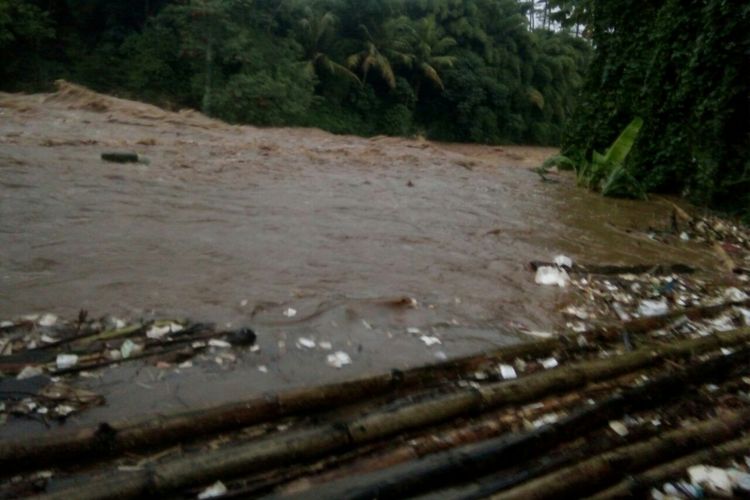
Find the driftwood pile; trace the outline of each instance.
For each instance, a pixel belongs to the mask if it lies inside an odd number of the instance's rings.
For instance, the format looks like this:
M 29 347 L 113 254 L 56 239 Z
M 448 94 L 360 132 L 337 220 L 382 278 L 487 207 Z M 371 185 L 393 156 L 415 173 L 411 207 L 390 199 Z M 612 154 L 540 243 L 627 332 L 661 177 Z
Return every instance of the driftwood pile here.
M 428 366 L 335 384 L 259 396 L 246 401 L 134 422 L 109 422 L 93 428 L 55 433 L 33 440 L 24 439 L 0 441 L 1 494 L 7 497 L 40 493 L 45 498 L 207 497 L 221 494 L 226 497 L 293 496 L 316 498 L 387 498 L 432 495 L 438 498 L 547 498 L 638 495 L 684 475 L 687 467 L 705 462 L 724 465 L 748 453 L 750 417 L 750 327 L 707 335 L 655 336 L 650 333 L 675 319 L 666 315 L 529 343 Z M 711 317 L 734 304 L 682 311 L 693 319 Z M 621 334 L 627 330 L 632 350 L 624 348 Z

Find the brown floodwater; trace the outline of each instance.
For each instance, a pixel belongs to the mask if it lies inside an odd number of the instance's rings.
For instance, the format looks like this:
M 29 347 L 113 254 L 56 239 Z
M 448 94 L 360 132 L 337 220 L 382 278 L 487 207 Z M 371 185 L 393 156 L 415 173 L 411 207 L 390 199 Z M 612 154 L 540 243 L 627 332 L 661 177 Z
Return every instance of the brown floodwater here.
M 127 366 L 103 371 L 103 378 L 84 382 L 107 396 L 108 404 L 71 420 L 73 425 L 232 400 L 262 391 L 339 379 L 427 362 L 524 340 L 517 327 L 549 331 L 561 325 L 559 310 L 566 300 L 565 290 L 536 285 L 525 265 L 531 260 L 550 260 L 561 252 L 582 263 L 630 263 L 685 262 L 711 269 L 713 257 L 690 242 L 675 248 L 647 238 L 643 230 L 668 226 L 670 209 L 664 201 L 637 202 L 606 199 L 577 188 L 571 175 L 554 176 L 558 183 L 544 182 L 530 170 L 555 150 L 541 148 L 438 144 L 422 140 L 337 136 L 313 129 L 266 129 L 225 125 L 190 112 L 170 113 L 147 105 L 105 97 L 68 85 L 55 94 L 26 96 L 0 94 L 0 319 L 36 312 L 52 312 L 71 319 L 82 308 L 94 316 L 111 314 L 122 317 L 179 317 L 233 326 L 250 325 L 258 332 L 260 353 L 238 352 L 238 363 L 220 365 L 208 359 L 178 373 L 147 366 Z M 325 365 L 326 351 L 299 349 L 294 344 L 300 335 L 327 342 L 351 355 L 353 364 L 338 370 Z M 148 164 L 117 164 L 100 161 L 100 153 L 115 150 L 135 151 L 148 159 Z M 419 337 L 424 334 L 440 337 L 442 344 L 428 347 Z M 398 299 L 415 298 L 418 307 L 405 307 Z M 289 319 L 282 313 L 290 307 L 298 313 Z

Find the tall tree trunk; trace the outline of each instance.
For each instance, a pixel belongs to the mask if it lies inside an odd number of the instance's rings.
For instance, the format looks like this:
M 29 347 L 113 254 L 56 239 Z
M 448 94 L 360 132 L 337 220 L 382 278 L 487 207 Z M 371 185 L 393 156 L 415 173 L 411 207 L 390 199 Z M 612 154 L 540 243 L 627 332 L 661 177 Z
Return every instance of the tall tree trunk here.
M 529 2 L 530 6 L 529 17 L 529 21 L 530 27 L 532 31 L 535 29 L 535 0 L 531 0 L 533 1 Z
M 209 116 L 211 115 L 212 95 L 212 82 L 213 60 L 213 33 L 209 31 L 206 48 L 206 57 L 205 61 L 206 65 L 205 71 L 206 71 L 204 91 L 202 102 L 202 110 L 205 115 Z

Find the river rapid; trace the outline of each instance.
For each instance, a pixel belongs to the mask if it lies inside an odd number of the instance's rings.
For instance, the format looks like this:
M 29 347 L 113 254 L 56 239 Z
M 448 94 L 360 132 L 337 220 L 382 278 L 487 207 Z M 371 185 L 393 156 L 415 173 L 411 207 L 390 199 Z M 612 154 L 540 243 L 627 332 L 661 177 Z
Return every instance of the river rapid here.
M 566 305 L 566 290 L 536 285 L 526 263 L 565 254 L 580 262 L 599 264 L 683 262 L 711 269 L 716 260 L 704 250 L 687 243 L 678 249 L 645 237 L 649 228 L 666 228 L 672 208 L 662 200 L 636 202 L 603 198 L 576 187 L 571 174 L 554 175 L 545 183 L 531 169 L 555 151 L 543 148 L 440 144 L 418 139 L 338 136 L 312 129 L 267 129 L 223 124 L 192 112 L 173 113 L 139 103 L 104 96 L 64 83 L 55 94 L 25 96 L 0 94 L 0 319 L 44 311 L 71 319 L 83 308 L 95 316 L 190 318 L 232 328 L 249 325 L 258 332 L 260 352 L 241 352 L 234 364 L 204 363 L 176 374 L 148 366 L 111 368 L 89 386 L 104 393 L 109 403 L 78 418 L 77 424 L 233 400 L 262 391 L 329 381 L 413 365 L 527 340 L 522 330 L 551 331 L 565 324 L 558 311 Z M 299 336 L 329 343 L 352 356 L 352 364 L 336 370 L 326 364 L 326 351 L 296 347 Z M 106 163 L 99 158 L 102 151 L 135 151 L 148 161 L 135 164 Z M 427 346 L 422 336 L 437 337 L 441 343 Z

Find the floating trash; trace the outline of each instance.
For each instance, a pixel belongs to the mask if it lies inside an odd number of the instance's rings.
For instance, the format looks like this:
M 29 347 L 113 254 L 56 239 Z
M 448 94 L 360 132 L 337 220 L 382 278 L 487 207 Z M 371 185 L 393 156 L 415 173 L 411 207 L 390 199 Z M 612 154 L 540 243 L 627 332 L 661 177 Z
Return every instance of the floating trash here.
M 16 377 L 17 380 L 23 380 L 38 376 L 43 374 L 44 372 L 42 368 L 38 366 L 26 366 L 20 371 Z
M 735 302 L 745 301 L 749 298 L 748 294 L 739 289 L 735 287 L 729 287 L 724 292 L 724 299 Z
M 224 484 L 220 481 L 218 481 L 213 484 L 204 490 L 196 497 L 200 500 L 204 500 L 206 499 L 220 497 L 226 494 L 228 490 Z
M 727 471 L 721 468 L 703 465 L 697 465 L 689 468 L 687 472 L 692 484 L 706 489 L 710 493 L 724 497 L 731 497 L 733 488 L 732 481 Z
M 638 309 L 638 313 L 644 316 L 656 316 L 665 314 L 669 311 L 669 307 L 667 302 L 665 298 L 657 300 L 642 300 L 639 305 Z
M 628 435 L 629 431 L 627 427 L 623 422 L 619 421 L 610 421 L 609 426 L 618 436 L 624 437 Z
M 432 336 L 422 335 L 420 338 L 421 341 L 425 343 L 428 347 L 433 345 L 440 344 L 442 343 L 440 339 L 438 337 Z
M 570 279 L 568 274 L 564 269 L 550 266 L 542 266 L 536 269 L 535 282 L 541 285 L 555 285 L 561 287 L 566 287 Z
M 155 339 L 160 339 L 165 336 L 172 333 L 177 333 L 183 330 L 183 326 L 177 323 L 170 323 L 163 325 L 156 325 L 156 324 L 147 330 L 146 335 L 148 338 Z
M 45 314 L 38 320 L 38 324 L 43 327 L 50 327 L 54 326 L 57 322 L 58 321 L 58 317 L 56 315 L 52 314 Z
M 58 354 L 56 360 L 56 365 L 58 369 L 62 370 L 70 368 L 75 366 L 78 362 L 78 355 L 74 354 Z
M 506 364 L 501 364 L 498 366 L 501 377 L 506 380 L 513 379 L 517 379 L 517 374 L 515 369 L 513 366 Z
M 540 361 L 542 365 L 545 369 L 549 369 L 557 367 L 559 363 L 557 359 L 553 357 L 549 357 L 551 358 L 547 358 Z
M 139 348 L 131 339 L 126 339 L 122 344 L 120 348 L 121 359 L 126 359 L 130 358 L 133 353 Z
M 327 356 L 327 363 L 331 366 L 338 369 L 346 365 L 350 365 L 352 361 L 349 355 L 345 352 L 341 351 L 336 352 Z
M 230 348 L 231 344 L 228 342 L 223 340 L 217 339 L 211 339 L 208 341 L 208 345 L 212 347 L 221 348 Z
M 564 255 L 557 255 L 553 260 L 554 263 L 559 266 L 563 267 L 572 268 L 573 264 L 573 263 L 572 259 Z
M 572 305 L 567 307 L 563 310 L 564 314 L 583 320 L 587 320 L 590 316 L 588 312 L 582 307 L 577 307 Z
M 297 339 L 296 345 L 298 348 L 302 348 L 313 349 L 316 347 L 316 342 L 312 339 L 304 337 L 301 337 Z

